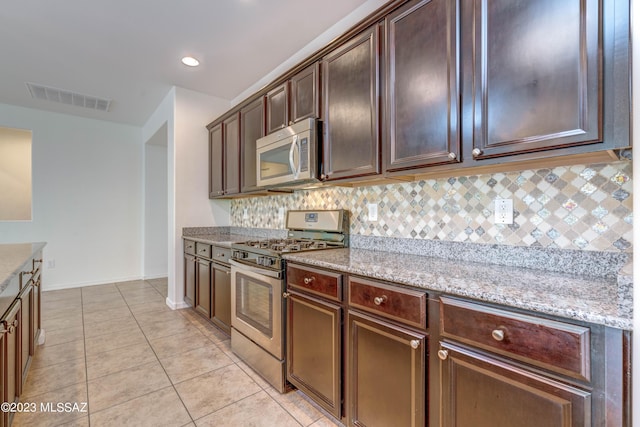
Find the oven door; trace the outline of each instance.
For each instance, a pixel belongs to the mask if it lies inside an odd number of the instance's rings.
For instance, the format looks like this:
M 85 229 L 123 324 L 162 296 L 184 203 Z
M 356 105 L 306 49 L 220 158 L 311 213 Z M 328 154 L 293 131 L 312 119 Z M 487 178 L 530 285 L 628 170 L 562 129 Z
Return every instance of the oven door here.
M 280 273 L 242 264 L 230 259 L 231 269 L 231 321 L 232 327 L 241 333 L 280 360 L 283 360 L 283 330 L 282 323 L 284 319 L 282 297 L 284 282 Z

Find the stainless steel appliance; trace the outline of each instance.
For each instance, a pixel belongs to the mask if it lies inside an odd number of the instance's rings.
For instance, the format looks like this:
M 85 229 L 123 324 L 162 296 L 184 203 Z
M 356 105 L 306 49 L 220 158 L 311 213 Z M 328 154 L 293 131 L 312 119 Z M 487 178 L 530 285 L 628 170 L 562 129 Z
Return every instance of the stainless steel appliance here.
M 288 235 L 286 239 L 273 239 L 255 240 L 232 244 L 231 273 L 231 326 L 231 347 L 234 352 L 281 393 L 287 390 L 285 364 L 284 332 L 285 308 L 283 301 L 285 265 L 282 255 L 283 253 L 346 247 L 347 243 L 348 216 L 345 210 L 328 210 L 326 211 L 288 211 L 286 221 Z
M 319 167 L 318 162 L 318 123 L 315 119 L 309 118 L 261 138 L 256 141 L 257 185 L 261 187 L 280 186 L 299 186 L 318 181 L 317 176 Z

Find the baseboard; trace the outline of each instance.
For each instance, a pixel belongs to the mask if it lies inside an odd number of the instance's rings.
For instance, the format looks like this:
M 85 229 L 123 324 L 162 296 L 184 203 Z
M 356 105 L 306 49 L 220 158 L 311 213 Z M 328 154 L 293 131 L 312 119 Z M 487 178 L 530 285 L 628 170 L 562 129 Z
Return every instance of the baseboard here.
M 189 304 L 183 301 L 179 302 L 178 303 L 174 302 L 167 297 L 166 299 L 166 303 L 168 307 L 169 307 L 173 310 L 192 307 Z
M 163 273 L 165 274 L 153 275 L 149 275 L 144 277 L 144 280 L 163 279 L 167 278 L 168 277 L 168 273 Z
M 68 289 L 88 286 L 92 286 L 110 284 L 126 282 L 133 281 L 146 280 L 139 276 L 132 276 L 130 277 L 116 278 L 106 281 L 83 282 L 79 283 L 61 284 L 47 285 L 46 278 L 44 278 L 42 291 L 48 291 Z

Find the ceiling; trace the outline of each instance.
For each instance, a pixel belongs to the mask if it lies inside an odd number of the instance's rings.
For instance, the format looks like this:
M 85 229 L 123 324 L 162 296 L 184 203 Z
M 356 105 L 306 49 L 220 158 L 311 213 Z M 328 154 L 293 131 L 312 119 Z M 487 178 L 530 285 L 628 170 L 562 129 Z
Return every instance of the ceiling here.
M 172 87 L 177 86 L 229 100 L 236 98 L 339 21 L 373 0 L 119 0 L 89 1 L 85 0 L 29 0 L 4 2 L 0 11 L 0 103 L 28 107 L 142 126 Z M 112 101 L 108 112 L 104 112 L 32 98 L 27 86 L 28 82 Z M 187 68 L 179 60 L 186 55 L 196 56 L 202 64 L 196 68 Z

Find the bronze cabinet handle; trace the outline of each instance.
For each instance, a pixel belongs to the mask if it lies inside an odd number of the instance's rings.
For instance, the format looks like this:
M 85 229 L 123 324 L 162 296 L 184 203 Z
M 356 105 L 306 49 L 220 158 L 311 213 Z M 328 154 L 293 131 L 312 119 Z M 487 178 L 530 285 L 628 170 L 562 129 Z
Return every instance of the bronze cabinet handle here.
M 503 341 L 505 337 L 505 333 L 504 330 L 500 329 L 496 329 L 491 332 L 491 336 L 497 341 Z
M 379 306 L 387 301 L 387 296 L 385 295 L 380 296 L 382 297 L 375 297 L 374 300 L 373 299 L 375 305 Z

